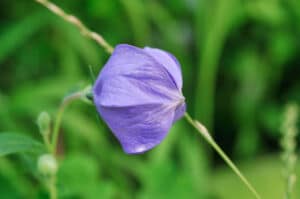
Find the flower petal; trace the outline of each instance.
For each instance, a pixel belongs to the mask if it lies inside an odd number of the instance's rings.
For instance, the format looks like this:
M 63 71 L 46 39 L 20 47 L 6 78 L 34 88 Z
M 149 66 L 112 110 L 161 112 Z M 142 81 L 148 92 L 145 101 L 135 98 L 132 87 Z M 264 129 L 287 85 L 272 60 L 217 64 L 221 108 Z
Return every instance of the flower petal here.
M 181 90 L 182 88 L 182 77 L 181 68 L 179 63 L 177 59 L 172 54 L 162 50 L 154 48 L 146 47 L 143 49 L 152 56 L 155 60 L 161 64 L 166 68 L 173 78 L 178 89 Z
M 101 106 L 97 108 L 99 112 L 121 144 L 125 152 L 129 154 L 142 153 L 152 148 L 160 143 L 164 138 L 167 134 L 172 124 L 174 116 L 174 109 L 158 104 L 150 104 L 146 105 L 143 105 L 127 107 L 109 107 L 109 108 Z
M 186 104 L 184 103 L 182 104 L 178 107 L 176 108 L 174 116 L 173 123 L 180 119 L 185 113 L 186 111 Z
M 94 100 L 96 105 L 121 107 L 122 106 L 128 106 L 153 103 L 166 103 L 182 97 L 167 70 L 141 49 L 131 46 L 122 44 L 117 46 L 113 54 L 106 65 L 105 65 L 98 78 L 93 89 L 94 91 Z

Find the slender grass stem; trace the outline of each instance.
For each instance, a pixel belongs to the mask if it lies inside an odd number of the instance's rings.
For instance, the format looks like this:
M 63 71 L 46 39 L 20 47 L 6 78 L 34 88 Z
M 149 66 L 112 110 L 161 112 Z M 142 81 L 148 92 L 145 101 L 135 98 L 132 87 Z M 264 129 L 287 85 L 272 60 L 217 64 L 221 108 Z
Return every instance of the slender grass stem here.
M 215 141 L 210 135 L 208 131 L 204 125 L 197 121 L 192 119 L 188 113 L 185 113 L 185 117 L 190 124 L 194 127 L 215 150 L 227 164 L 246 186 L 253 194 L 257 199 L 261 199 L 260 195 L 257 192 L 247 179 L 244 176 L 241 172 L 236 166 L 225 153 L 219 146 Z
M 55 156 L 55 150 L 56 152 L 58 138 L 60 125 L 61 123 L 63 114 L 66 108 L 69 104 L 75 100 L 80 99 L 83 95 L 84 93 L 81 91 L 77 92 L 76 92 L 66 97 L 65 97 L 60 106 L 55 120 L 52 137 L 52 152 Z
M 56 175 L 55 175 L 51 176 L 51 177 L 49 181 L 50 181 L 49 187 L 50 199 L 57 199 L 57 195 L 56 180 Z
M 47 0 L 34 0 L 39 3 L 50 10 L 50 11 L 59 16 L 67 22 L 71 24 L 80 30 L 81 34 L 86 37 L 95 41 L 102 47 L 110 54 L 112 53 L 113 49 L 113 48 L 101 35 L 97 33 L 92 31 L 85 26 L 78 18 L 65 12 L 59 7 L 53 3 L 52 3 Z

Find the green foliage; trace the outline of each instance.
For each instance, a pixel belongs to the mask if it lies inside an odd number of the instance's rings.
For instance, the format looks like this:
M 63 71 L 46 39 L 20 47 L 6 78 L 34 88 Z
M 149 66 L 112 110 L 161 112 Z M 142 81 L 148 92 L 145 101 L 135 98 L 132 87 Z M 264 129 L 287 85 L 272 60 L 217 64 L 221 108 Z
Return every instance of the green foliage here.
M 23 134 L 9 133 L 0 133 L 0 157 L 6 155 L 16 153 L 30 152 L 31 153 L 39 153 L 43 151 L 43 145 L 27 136 L 21 135 Z
M 6 56 L 9 56 L 12 51 L 16 49 L 20 46 L 31 37 L 37 31 L 43 26 L 41 25 L 45 25 L 45 21 L 43 20 L 45 17 L 44 12 L 37 12 L 26 17 L 17 23 L 12 25 L 6 31 L 1 33 L 0 39 L 1 43 L 0 54 L 0 62 L 4 60 Z
M 64 1 L 52 0 L 69 13 L 74 13 L 89 27 L 102 35 L 110 44 L 129 43 L 141 46 L 147 45 L 168 50 L 178 58 L 182 66 L 184 85 L 183 91 L 187 101 L 188 112 L 210 126 L 217 141 L 234 160 L 241 162 L 242 170 L 262 195 L 266 198 L 278 198 L 283 192 L 280 160 L 272 157 L 279 152 L 279 127 L 283 106 L 289 101 L 300 103 L 299 55 L 300 15 L 300 2 L 296 0 L 277 1 L 273 0 L 199 0 L 147 0 L 143 1 L 133 0 L 110 1 L 112 0 Z M 46 187 L 41 183 L 40 176 L 36 171 L 37 159 L 32 153 L 39 153 L 44 150 L 40 143 L 28 137 L 39 137 L 42 141 L 35 119 L 40 112 L 46 110 L 54 120 L 61 100 L 68 93 L 93 83 L 90 71 L 98 74 L 108 57 L 104 50 L 91 41 L 85 38 L 74 28 L 33 1 L 0 0 L 0 132 L 8 132 L 0 134 L 0 156 L 18 152 L 22 155 L 0 157 L 0 188 L 1 198 L 48 198 Z M 58 195 L 62 198 L 142 198 L 200 198 L 207 199 L 248 198 L 252 197 L 232 172 L 222 166 L 222 162 L 206 146 L 202 140 L 185 121 L 178 121 L 161 145 L 145 154 L 137 156 L 129 156 L 123 153 L 119 144 L 96 112 L 93 106 L 74 102 L 66 111 L 63 117 L 57 151 L 59 168 L 58 173 Z M 9 132 L 23 132 L 21 135 Z
M 103 178 L 99 179 L 100 174 L 96 160 L 85 155 L 75 154 L 70 154 L 63 162 L 60 166 L 58 177 L 60 184 L 59 186 L 61 190 L 61 198 L 72 198 L 76 197 L 85 198 L 111 198 L 117 194 L 113 183 L 111 180 Z

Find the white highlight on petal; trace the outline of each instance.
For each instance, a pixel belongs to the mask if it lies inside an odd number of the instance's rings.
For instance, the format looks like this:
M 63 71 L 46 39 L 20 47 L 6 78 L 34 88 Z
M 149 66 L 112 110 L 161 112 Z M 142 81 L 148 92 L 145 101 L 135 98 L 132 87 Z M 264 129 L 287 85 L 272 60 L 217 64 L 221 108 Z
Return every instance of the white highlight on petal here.
M 146 145 L 140 145 L 136 147 L 134 151 L 136 152 L 134 153 L 140 153 L 145 152 L 147 148 Z

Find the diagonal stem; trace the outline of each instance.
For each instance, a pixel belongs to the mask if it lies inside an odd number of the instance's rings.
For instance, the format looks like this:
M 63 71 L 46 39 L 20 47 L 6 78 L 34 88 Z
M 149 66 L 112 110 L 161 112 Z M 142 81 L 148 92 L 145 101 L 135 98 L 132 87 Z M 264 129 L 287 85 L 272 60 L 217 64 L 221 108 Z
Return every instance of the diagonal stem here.
M 210 135 L 208 131 L 204 125 L 197 121 L 192 119 L 188 113 L 185 113 L 185 117 L 187 120 L 192 126 L 196 128 L 196 129 L 204 138 L 216 151 L 227 164 L 240 179 L 253 194 L 254 195 L 256 199 L 261 199 L 260 195 L 257 192 L 254 188 L 246 178 L 237 167 L 224 152 Z
M 110 54 L 113 52 L 113 48 L 102 36 L 97 33 L 90 30 L 76 17 L 65 12 L 59 7 L 53 3 L 52 3 L 47 0 L 34 0 L 39 3 L 50 10 L 50 11 L 64 19 L 67 22 L 73 25 L 79 29 L 82 35 L 95 41 L 101 46 Z

